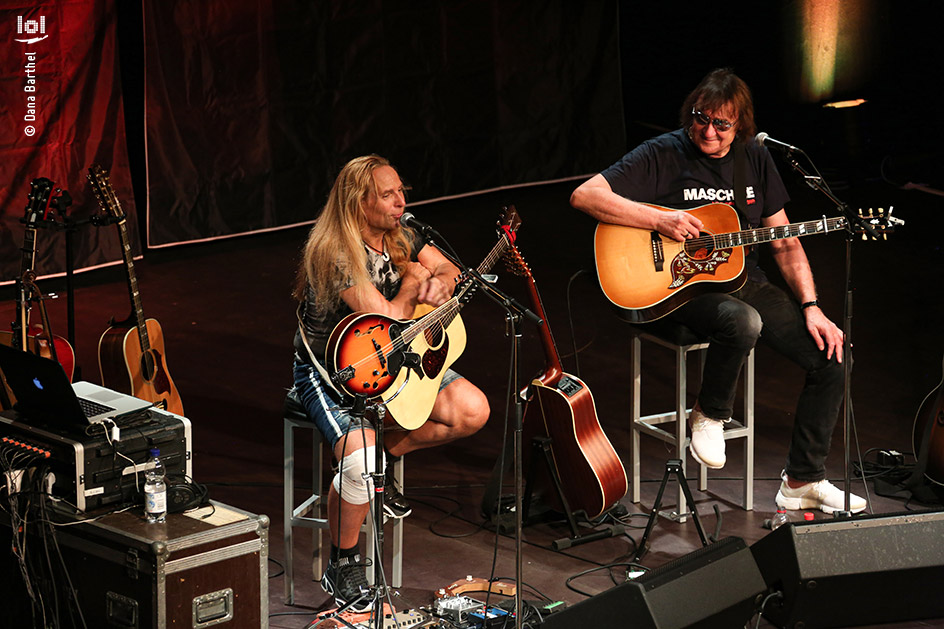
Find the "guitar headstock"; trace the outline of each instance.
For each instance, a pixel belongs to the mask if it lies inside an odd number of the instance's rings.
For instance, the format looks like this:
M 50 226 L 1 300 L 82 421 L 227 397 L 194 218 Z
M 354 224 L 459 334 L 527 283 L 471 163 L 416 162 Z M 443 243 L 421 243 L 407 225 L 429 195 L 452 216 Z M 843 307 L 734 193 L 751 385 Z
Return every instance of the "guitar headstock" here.
M 502 208 L 500 218 L 496 224 L 498 229 L 499 234 L 505 237 L 509 246 L 513 245 L 517 236 L 517 232 L 522 222 L 518 214 L 514 205 L 510 205 Z
M 863 240 L 875 240 L 879 237 L 884 240 L 887 240 L 887 234 L 893 233 L 896 225 L 904 225 L 904 221 L 891 215 L 894 209 L 891 205 L 887 212 L 882 208 L 873 209 L 869 207 L 867 211 L 860 208 L 858 212 L 859 219 L 862 224 L 853 225 L 853 232 L 857 234 L 861 234 Z M 868 229 L 864 226 L 867 225 Z
M 528 264 L 519 250 L 515 246 L 510 246 L 503 256 L 507 268 L 509 272 L 520 277 L 531 278 L 532 275 Z
M 31 188 L 28 197 L 28 204 L 26 208 L 24 221 L 27 226 L 35 228 L 38 223 L 47 218 L 54 182 L 44 176 L 31 181 Z
M 111 184 L 108 172 L 99 165 L 95 164 L 90 167 L 87 176 L 96 197 L 102 209 L 111 217 L 116 221 L 120 221 L 124 219 L 125 215 L 115 192 Z

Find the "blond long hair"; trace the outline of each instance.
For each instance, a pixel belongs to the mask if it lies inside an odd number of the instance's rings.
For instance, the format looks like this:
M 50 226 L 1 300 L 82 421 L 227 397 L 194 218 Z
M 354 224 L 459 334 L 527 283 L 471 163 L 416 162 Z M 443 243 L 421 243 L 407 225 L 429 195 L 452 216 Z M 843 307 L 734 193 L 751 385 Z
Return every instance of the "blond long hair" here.
M 305 300 L 306 288 L 310 286 L 318 303 L 335 304 L 339 301 L 342 287 L 346 280 L 357 286 L 369 282 L 366 253 L 361 233 L 367 224 L 364 208 L 372 193 L 377 193 L 373 172 L 378 168 L 391 165 L 388 160 L 375 154 L 354 158 L 342 168 L 333 185 L 325 205 L 309 233 L 297 275 L 294 296 L 300 301 Z M 399 225 L 384 236 L 385 245 L 393 263 L 401 273 L 409 261 L 410 241 L 408 234 Z

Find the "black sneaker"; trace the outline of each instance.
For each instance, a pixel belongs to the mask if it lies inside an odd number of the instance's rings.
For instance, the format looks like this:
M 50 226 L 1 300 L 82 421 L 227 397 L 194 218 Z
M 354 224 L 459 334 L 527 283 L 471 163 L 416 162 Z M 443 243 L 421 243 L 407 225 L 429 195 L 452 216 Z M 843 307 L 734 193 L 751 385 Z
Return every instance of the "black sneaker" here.
M 362 562 L 359 554 L 354 556 L 340 558 L 337 562 L 329 561 L 321 581 L 323 589 L 334 596 L 336 603 L 340 608 L 354 601 L 347 609 L 356 612 L 365 612 L 370 610 L 372 606 L 372 599 L 369 594 L 369 585 L 367 581 L 365 568 L 370 562 Z
M 393 470 L 395 461 L 391 455 L 387 463 L 385 471 L 384 500 L 384 513 L 389 517 L 396 519 L 400 519 L 410 515 L 413 510 L 402 494 L 397 488 Z
M 398 519 L 404 518 L 412 513 L 412 508 L 405 498 L 397 488 L 391 478 L 387 478 L 384 487 L 384 513 L 391 518 Z

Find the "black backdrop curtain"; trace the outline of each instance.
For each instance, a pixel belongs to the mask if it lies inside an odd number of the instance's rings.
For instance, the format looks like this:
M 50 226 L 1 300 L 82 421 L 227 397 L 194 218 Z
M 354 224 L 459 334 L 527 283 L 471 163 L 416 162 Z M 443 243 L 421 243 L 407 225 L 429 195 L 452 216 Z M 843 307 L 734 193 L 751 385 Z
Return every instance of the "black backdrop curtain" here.
M 312 220 L 339 168 L 352 157 L 374 151 L 390 158 L 413 189 L 413 201 L 592 173 L 611 163 L 624 150 L 616 2 L 478 0 L 445 2 L 393 0 L 306 2 L 235 0 L 224 3 L 144 0 L 149 247 L 158 247 L 282 227 Z

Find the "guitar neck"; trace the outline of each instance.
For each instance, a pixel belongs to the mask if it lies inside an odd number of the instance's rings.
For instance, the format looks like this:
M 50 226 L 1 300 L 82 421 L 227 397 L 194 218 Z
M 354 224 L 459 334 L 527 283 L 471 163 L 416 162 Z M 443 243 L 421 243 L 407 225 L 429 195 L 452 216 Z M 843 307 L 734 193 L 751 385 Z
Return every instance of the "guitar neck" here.
M 147 352 L 150 348 L 149 338 L 143 311 L 143 307 L 135 271 L 129 235 L 128 237 L 126 218 L 122 218 L 117 224 L 119 231 L 121 246 L 128 279 L 129 294 L 132 305 L 132 315 L 139 339 L 142 352 Z
M 805 236 L 815 234 L 823 234 L 846 227 L 846 219 L 842 217 L 827 218 L 823 217 L 822 219 L 772 227 L 764 227 L 710 236 L 715 246 L 722 249 L 737 246 L 742 246 L 765 243 L 781 239 Z
M 35 262 L 35 256 L 36 252 L 35 241 L 36 228 L 32 226 L 26 226 L 24 237 L 24 242 L 22 250 L 21 263 L 21 268 L 20 272 L 22 278 L 28 271 L 32 270 Z
M 535 314 L 545 323 L 538 327 L 545 358 L 545 371 L 538 379 L 545 384 L 554 384 L 563 372 L 561 359 L 551 332 L 541 299 L 534 280 L 532 274 L 527 274 L 529 295 Z

